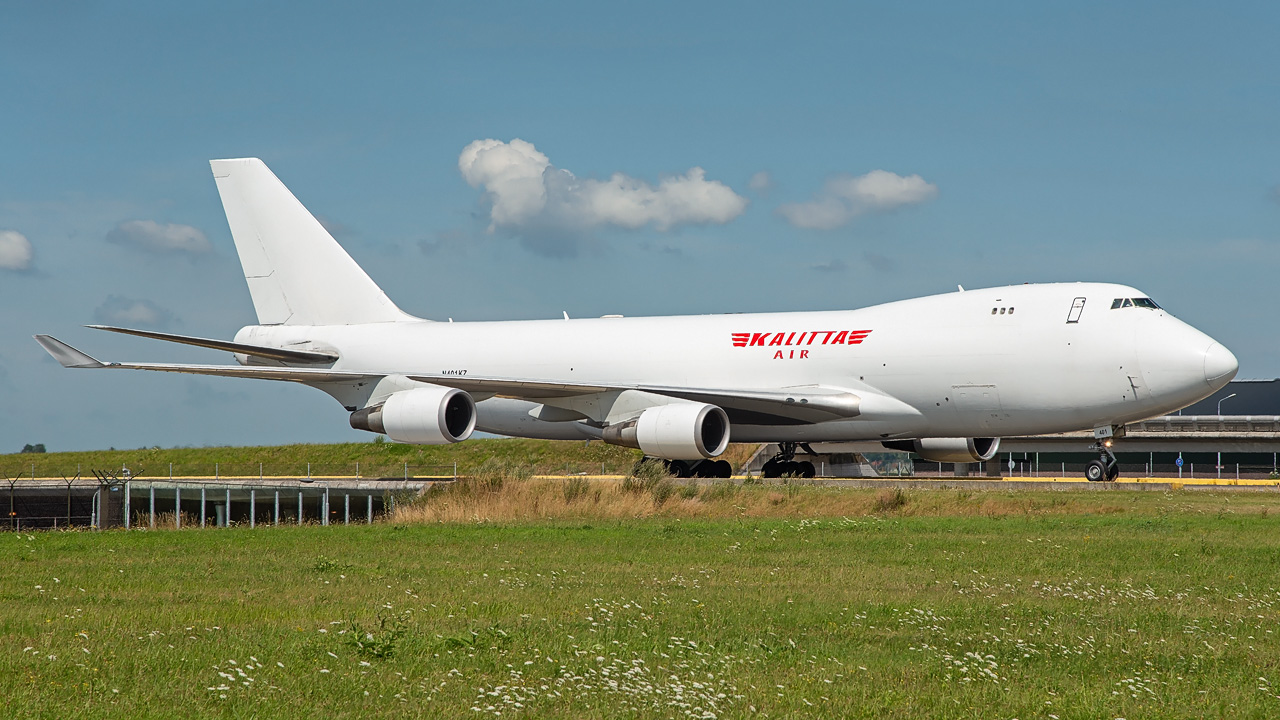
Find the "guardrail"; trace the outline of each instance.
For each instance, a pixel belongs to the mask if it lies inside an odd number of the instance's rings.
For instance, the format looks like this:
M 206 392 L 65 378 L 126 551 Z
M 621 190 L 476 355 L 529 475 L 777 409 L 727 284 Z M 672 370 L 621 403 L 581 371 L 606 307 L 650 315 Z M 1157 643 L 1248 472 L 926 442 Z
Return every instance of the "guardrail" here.
M 1250 433 L 1280 433 L 1280 416 L 1181 416 L 1166 416 L 1128 425 L 1126 429 L 1130 432 L 1155 433 L 1190 433 L 1199 434 L 1210 433 L 1227 434 Z

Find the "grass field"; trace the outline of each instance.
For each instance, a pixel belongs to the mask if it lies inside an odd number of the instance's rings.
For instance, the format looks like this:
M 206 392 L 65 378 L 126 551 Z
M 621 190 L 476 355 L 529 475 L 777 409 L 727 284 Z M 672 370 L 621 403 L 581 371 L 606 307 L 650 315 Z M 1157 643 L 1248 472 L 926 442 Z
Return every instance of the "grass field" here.
M 502 438 L 485 438 L 450 445 L 428 446 L 381 442 L 248 447 L 160 448 L 118 449 L 75 452 L 25 453 L 0 454 L 0 473 L 6 478 L 34 476 L 44 478 L 71 477 L 79 470 L 84 477 L 92 477 L 91 470 L 118 470 L 126 464 L 135 475 L 141 473 L 143 477 L 166 477 L 172 468 L 173 476 L 238 476 L 278 475 L 354 475 L 358 469 L 364 477 L 399 476 L 407 463 L 411 472 L 431 474 L 456 465 L 461 474 L 473 471 L 486 462 L 519 463 L 539 474 L 604 473 L 613 474 L 626 473 L 642 455 L 641 451 L 597 442 L 592 443 Z M 748 459 L 758 446 L 734 443 L 722 457 L 737 466 Z
M 0 697 L 7 712 L 26 717 L 764 717 L 1017 718 L 1280 717 L 1280 567 L 1280 497 L 1268 494 L 874 492 L 802 486 L 710 487 L 657 499 L 652 489 L 530 481 L 445 490 L 374 526 L 0 534 Z M 543 509 L 519 513 L 510 509 L 532 499 Z

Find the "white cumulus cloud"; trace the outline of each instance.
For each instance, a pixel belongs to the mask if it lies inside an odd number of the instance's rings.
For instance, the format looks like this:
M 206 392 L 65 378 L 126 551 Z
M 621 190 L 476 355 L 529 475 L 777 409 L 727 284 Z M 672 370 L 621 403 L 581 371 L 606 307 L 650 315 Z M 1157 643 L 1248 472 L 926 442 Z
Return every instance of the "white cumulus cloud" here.
M 0 230 L 0 270 L 23 271 L 30 269 L 34 253 L 30 241 L 21 233 L 11 230 Z
M 691 168 L 684 174 L 661 179 L 656 185 L 617 172 L 606 180 L 582 179 L 567 170 L 557 168 L 533 144 L 516 138 L 508 143 L 488 138 L 470 143 L 459 156 L 459 170 L 470 186 L 483 189 L 491 205 L 489 230 L 504 229 L 516 231 L 578 231 L 607 226 L 635 229 L 650 225 L 661 231 L 688 224 L 725 224 L 744 212 L 748 201 L 721 182 L 706 179 L 706 172 L 700 167 Z
M 110 295 L 94 312 L 94 321 L 101 324 L 164 329 L 174 322 L 174 314 L 150 301 L 115 295 Z
M 152 252 L 183 252 L 195 254 L 208 253 L 212 248 L 205 234 L 198 229 L 187 225 L 177 224 L 162 224 L 149 220 L 132 220 L 121 222 L 105 236 L 108 242 L 129 246 Z
M 884 170 L 874 170 L 861 176 L 841 175 L 827 181 L 822 191 L 810 201 L 786 204 L 779 207 L 778 212 L 794 226 L 807 229 L 833 229 L 847 224 L 856 217 L 868 213 L 889 211 L 900 207 L 928 202 L 937 195 L 937 186 L 924 180 L 920 175 L 901 176 Z

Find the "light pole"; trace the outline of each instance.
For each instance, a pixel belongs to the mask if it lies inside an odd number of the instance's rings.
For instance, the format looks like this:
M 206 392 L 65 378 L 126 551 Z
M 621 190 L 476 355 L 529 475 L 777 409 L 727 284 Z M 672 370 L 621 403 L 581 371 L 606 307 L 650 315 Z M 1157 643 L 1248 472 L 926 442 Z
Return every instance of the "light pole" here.
M 1220 399 L 1217 404 L 1217 413 L 1220 418 L 1222 414 L 1221 411 L 1221 406 L 1224 401 L 1232 398 L 1237 396 L 1236 392 Z
M 1226 400 L 1235 397 L 1237 393 L 1233 393 L 1220 399 L 1217 404 L 1217 414 L 1221 423 L 1221 416 L 1222 418 L 1221 407 L 1222 403 Z M 1219 480 L 1221 477 L 1222 462 L 1221 459 L 1221 451 L 1218 451 L 1217 456 L 1217 473 Z

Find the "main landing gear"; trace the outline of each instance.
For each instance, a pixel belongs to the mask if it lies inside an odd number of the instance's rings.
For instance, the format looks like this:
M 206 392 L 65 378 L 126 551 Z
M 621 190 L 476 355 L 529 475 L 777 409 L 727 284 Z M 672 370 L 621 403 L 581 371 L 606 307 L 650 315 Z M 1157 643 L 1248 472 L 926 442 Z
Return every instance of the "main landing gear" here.
M 1099 459 L 1087 463 L 1085 467 L 1085 476 L 1089 482 L 1115 481 L 1119 475 L 1119 466 L 1117 458 L 1111 448 L 1115 439 L 1123 437 L 1124 433 L 1124 426 L 1096 428 L 1094 432 L 1097 441 L 1091 445 L 1090 449 L 1099 452 Z
M 807 445 L 794 442 L 781 442 L 779 446 L 779 452 L 762 466 L 761 476 L 765 478 L 779 478 L 785 476 L 807 478 L 813 478 L 816 474 L 816 470 L 812 462 L 804 461 L 798 462 L 793 459 L 798 447 L 811 455 L 815 454 Z
M 701 460 L 695 461 L 669 460 L 646 457 L 639 462 L 661 462 L 669 474 L 677 478 L 732 478 L 732 465 L 726 460 Z

